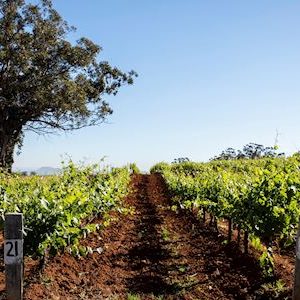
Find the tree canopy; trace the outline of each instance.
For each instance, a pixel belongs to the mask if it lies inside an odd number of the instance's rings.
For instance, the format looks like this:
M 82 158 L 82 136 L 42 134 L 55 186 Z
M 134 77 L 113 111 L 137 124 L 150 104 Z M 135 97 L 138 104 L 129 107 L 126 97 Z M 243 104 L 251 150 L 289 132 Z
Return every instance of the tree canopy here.
M 98 56 L 102 48 L 86 38 L 81 38 L 74 45 L 67 40 L 67 34 L 76 29 L 67 24 L 53 7 L 51 0 L 42 0 L 37 4 L 32 4 L 22 0 L 0 0 L 0 167 L 10 169 L 12 165 L 14 149 L 17 145 L 21 146 L 24 133 L 28 129 L 39 134 L 50 133 L 59 130 L 67 131 L 102 123 L 112 112 L 110 105 L 102 98 L 106 95 L 116 95 L 120 87 L 125 84 L 132 84 L 136 73 L 132 71 L 126 73 L 104 61 L 99 61 Z
M 254 143 L 248 143 L 248 144 L 244 146 L 242 150 L 236 150 L 230 147 L 223 151 L 218 155 L 212 158 L 211 160 L 222 160 L 243 159 L 255 159 L 267 157 L 282 157 L 286 154 L 277 152 L 278 148 L 277 146 L 272 146 L 266 147 L 260 144 Z

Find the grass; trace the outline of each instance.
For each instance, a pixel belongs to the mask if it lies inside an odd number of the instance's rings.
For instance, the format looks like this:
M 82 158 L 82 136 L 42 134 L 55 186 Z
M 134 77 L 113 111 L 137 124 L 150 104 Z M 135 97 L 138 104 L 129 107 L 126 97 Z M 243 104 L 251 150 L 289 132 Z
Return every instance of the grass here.
M 170 233 L 166 228 L 162 228 L 162 233 L 161 235 L 163 240 L 166 242 L 170 241 Z
M 132 294 L 128 294 L 127 296 L 127 300 L 140 300 L 141 299 L 140 296 Z
M 141 300 L 141 297 L 139 295 L 133 294 L 128 294 L 127 296 L 127 300 Z M 162 300 L 165 298 L 162 295 L 158 296 L 150 295 L 149 298 L 146 299 L 157 300 Z

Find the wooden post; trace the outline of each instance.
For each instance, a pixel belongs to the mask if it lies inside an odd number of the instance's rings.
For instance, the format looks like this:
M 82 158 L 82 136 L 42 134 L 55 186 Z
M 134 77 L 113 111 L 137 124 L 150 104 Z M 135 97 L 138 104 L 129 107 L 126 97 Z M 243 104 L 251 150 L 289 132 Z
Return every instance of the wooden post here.
M 210 212 L 209 216 L 210 214 L 210 219 L 209 226 L 212 226 L 214 222 L 213 223 L 214 219 L 214 218 L 212 214 Z
M 244 253 L 247 254 L 248 254 L 248 232 L 246 229 L 244 232 Z
M 237 230 L 238 230 L 237 239 L 238 247 L 240 245 L 241 235 L 241 228 L 239 224 Z
M 296 242 L 296 260 L 295 265 L 294 280 L 293 299 L 294 300 L 300 300 L 300 223 L 299 225 Z
M 232 219 L 230 218 L 228 218 L 228 242 L 231 242 L 232 234 Z
M 6 275 L 6 284 L 7 300 L 21 300 L 23 297 L 23 214 L 18 213 L 5 214 L 5 230 L 4 259 Z

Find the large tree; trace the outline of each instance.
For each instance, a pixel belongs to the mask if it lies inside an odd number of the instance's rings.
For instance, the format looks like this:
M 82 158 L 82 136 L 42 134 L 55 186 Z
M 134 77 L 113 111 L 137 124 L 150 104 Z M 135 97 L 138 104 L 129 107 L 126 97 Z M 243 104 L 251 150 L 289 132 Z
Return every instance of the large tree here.
M 50 133 L 57 130 L 72 130 L 102 123 L 112 111 L 108 103 L 103 100 L 104 95 L 116 94 L 119 88 L 124 84 L 132 84 L 136 73 L 132 71 L 125 73 L 105 62 L 97 60 L 101 48 L 85 37 L 72 44 L 67 39 L 67 34 L 74 29 L 67 24 L 53 7 L 50 0 L 42 0 L 37 4 L 31 4 L 23 0 L 0 0 L 0 168 L 11 169 L 15 147 L 21 145 L 25 130 L 31 130 L 39 134 Z

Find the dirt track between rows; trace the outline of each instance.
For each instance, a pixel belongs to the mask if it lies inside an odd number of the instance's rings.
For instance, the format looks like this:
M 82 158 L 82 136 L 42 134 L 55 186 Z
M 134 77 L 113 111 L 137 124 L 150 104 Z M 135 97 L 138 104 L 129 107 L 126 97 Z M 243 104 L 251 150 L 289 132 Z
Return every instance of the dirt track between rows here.
M 95 253 L 85 258 L 75 258 L 67 254 L 59 255 L 49 262 L 40 276 L 33 275 L 25 287 L 25 299 L 201 299 L 254 299 L 254 291 L 258 289 L 262 282 L 258 266 L 254 259 L 241 253 L 235 246 L 222 244 L 223 238 L 211 228 L 202 224 L 192 216 L 179 210 L 175 211 L 171 209 L 171 204 L 163 180 L 160 175 L 134 175 L 132 182 L 133 191 L 125 200 L 127 206 L 133 208 L 134 213 L 126 215 L 115 215 L 116 219 L 110 226 L 100 233 L 89 236 L 83 243 L 94 248 L 102 247 L 103 253 Z

